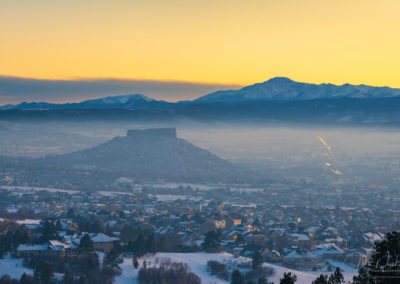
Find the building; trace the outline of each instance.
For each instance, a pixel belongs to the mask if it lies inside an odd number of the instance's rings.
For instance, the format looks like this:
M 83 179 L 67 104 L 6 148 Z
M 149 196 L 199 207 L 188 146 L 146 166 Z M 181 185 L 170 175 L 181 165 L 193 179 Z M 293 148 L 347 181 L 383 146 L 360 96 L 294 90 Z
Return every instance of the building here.
M 288 267 L 307 269 L 310 269 L 318 267 L 322 261 L 322 257 L 311 252 L 307 252 L 295 249 L 283 257 L 283 264 Z

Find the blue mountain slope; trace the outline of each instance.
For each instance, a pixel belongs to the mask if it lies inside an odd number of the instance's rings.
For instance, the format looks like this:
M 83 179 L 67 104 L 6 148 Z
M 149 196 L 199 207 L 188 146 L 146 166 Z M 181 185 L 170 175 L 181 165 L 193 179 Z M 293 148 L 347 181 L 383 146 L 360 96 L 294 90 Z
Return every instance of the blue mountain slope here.
M 375 87 L 363 85 L 355 85 L 345 84 L 340 86 L 331 84 L 318 84 L 299 83 L 283 77 L 276 77 L 265 82 L 256 84 L 237 90 L 218 91 L 199 98 L 194 101 L 199 103 L 210 102 L 230 102 L 267 100 L 272 101 L 306 100 L 319 99 L 350 98 L 382 98 L 400 96 L 400 89 L 394 89 L 387 87 Z

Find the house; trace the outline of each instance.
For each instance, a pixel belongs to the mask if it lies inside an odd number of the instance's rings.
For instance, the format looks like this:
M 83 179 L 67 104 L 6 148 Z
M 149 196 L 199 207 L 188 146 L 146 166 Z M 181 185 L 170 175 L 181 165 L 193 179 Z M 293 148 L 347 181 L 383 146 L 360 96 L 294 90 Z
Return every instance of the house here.
M 118 237 L 110 237 L 102 233 L 98 233 L 100 234 L 89 234 L 90 237 L 93 243 L 93 246 L 94 250 L 102 251 L 103 252 L 107 253 L 111 251 L 116 244 L 120 241 Z
M 87 234 L 90 238 L 93 244 L 93 249 L 99 251 L 107 253 L 111 251 L 114 247 L 114 246 L 120 242 L 120 239 L 117 237 L 111 237 L 106 235 L 102 233 L 83 233 L 79 234 L 75 234 L 73 235 L 64 236 L 63 243 L 70 245 L 72 249 L 77 249 L 83 236 Z
M 376 242 L 382 242 L 385 236 L 384 234 L 378 232 L 378 233 L 373 232 L 363 233 L 363 237 L 365 241 L 372 245 Z
M 37 244 L 33 245 L 27 244 L 21 244 L 17 247 L 16 252 L 16 256 L 19 257 L 30 257 L 47 255 L 48 248 L 48 244 L 47 243 L 45 244 Z
M 62 256 L 71 257 L 76 256 L 76 253 L 70 245 L 66 243 L 55 240 L 50 240 L 43 244 L 33 244 L 35 245 L 27 244 L 21 244 L 17 247 L 16 252 L 16 257 L 29 257 L 40 256 L 51 257 Z
M 274 250 L 273 250 L 269 252 L 265 255 L 266 259 L 272 262 L 281 262 L 283 260 L 282 256 L 278 251 Z
M 331 243 L 335 244 L 339 247 L 342 248 L 346 248 L 347 246 L 347 240 L 340 237 L 335 237 L 337 238 L 329 238 L 325 239 L 325 243 Z
M 263 246 L 266 245 L 267 239 L 265 235 L 261 234 L 256 234 L 250 233 L 246 235 L 245 234 L 244 238 L 247 243 L 259 245 Z
M 292 234 L 288 234 L 289 241 L 294 245 L 301 248 L 309 248 L 312 244 L 312 242 L 310 238 L 307 234 L 303 233 L 294 233 Z
M 199 226 L 199 233 L 201 234 L 205 234 L 211 231 L 215 231 L 225 229 L 226 227 L 226 222 L 223 218 L 223 220 L 208 220 Z
M 31 224 L 25 224 L 22 226 L 22 230 L 25 231 L 28 235 L 29 236 L 35 238 L 35 237 L 39 237 L 41 235 L 42 225 L 37 223 L 33 223 Z
M 322 261 L 322 257 L 311 252 L 295 249 L 293 250 L 283 257 L 283 264 L 288 267 L 298 268 L 305 269 L 311 269 L 319 266 Z
M 347 256 L 345 252 L 337 246 L 334 244 L 322 244 L 315 246 L 315 250 L 312 252 L 320 256 L 324 259 L 330 259 L 334 260 L 341 261 L 345 260 Z

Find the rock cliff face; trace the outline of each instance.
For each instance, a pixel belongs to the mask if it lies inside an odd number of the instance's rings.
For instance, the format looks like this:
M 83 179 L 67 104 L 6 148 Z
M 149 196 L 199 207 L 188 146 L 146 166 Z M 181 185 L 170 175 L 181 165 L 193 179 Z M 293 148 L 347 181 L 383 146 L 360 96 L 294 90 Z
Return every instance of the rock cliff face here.
M 177 137 L 176 128 L 159 128 L 161 129 L 129 130 L 126 136 L 116 137 L 107 142 L 86 150 L 64 155 L 50 156 L 44 159 L 45 164 L 60 168 L 99 170 L 128 177 L 139 178 L 146 180 L 193 181 L 208 181 L 212 182 L 225 181 L 237 181 L 245 175 L 246 171 L 184 140 Z

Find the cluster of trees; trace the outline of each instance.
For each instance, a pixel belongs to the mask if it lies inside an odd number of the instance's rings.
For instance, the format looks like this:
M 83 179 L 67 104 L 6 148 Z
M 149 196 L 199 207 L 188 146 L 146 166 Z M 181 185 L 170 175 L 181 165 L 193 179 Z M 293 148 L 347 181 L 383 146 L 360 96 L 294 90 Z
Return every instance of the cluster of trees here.
M 33 279 L 35 278 L 31 276 L 24 273 L 19 280 L 15 279 L 10 279 L 12 278 L 8 275 L 3 275 L 0 279 L 0 284 L 39 284 L 38 279 Z
M 0 241 L 0 257 L 2 257 L 4 253 L 13 250 L 17 248 L 19 244 L 29 242 L 30 240 L 29 236 L 26 233 L 19 230 L 13 231 L 9 230 L 5 235 L 1 236 Z
M 201 284 L 201 279 L 196 275 L 190 271 L 189 267 L 186 263 L 172 262 L 168 259 L 161 262 L 159 266 L 149 267 L 144 267 L 139 270 L 138 279 L 140 284 L 151 284 L 155 283 L 172 284 Z
M 121 228 L 120 235 L 120 240 L 127 245 L 122 249 L 126 252 L 132 252 L 137 258 L 147 253 L 166 252 L 184 252 L 185 248 L 181 247 L 179 241 L 170 236 L 159 236 L 154 234 L 150 231 L 145 231 L 141 229 L 130 224 L 126 224 Z
M 139 257 L 142 256 L 147 253 L 154 253 L 158 252 L 163 249 L 163 244 L 162 239 L 156 239 L 153 234 L 147 236 L 140 234 L 139 234 L 135 240 L 131 241 L 129 241 L 126 247 L 126 251 L 133 252 L 135 256 Z
M 221 242 L 221 236 L 219 232 L 211 231 L 209 231 L 209 232 L 205 234 L 205 238 L 203 243 L 202 246 L 205 251 L 210 252 L 218 252 L 220 248 Z
M 374 253 L 368 263 L 359 269 L 358 275 L 353 278 L 353 284 L 391 284 L 400 283 L 400 232 L 395 231 L 387 234 L 382 242 L 376 243 L 374 247 Z
M 324 275 L 322 274 L 313 281 L 312 284 L 339 284 L 344 283 L 344 277 L 339 267 L 337 267 L 334 273 L 332 273 L 328 278 L 328 275 Z
M 211 275 L 215 275 L 219 278 L 224 280 L 228 280 L 229 278 L 229 272 L 227 267 L 226 264 L 218 262 L 219 261 L 210 260 L 207 262 L 207 266 L 209 271 Z
M 53 283 L 54 277 L 53 279 L 54 273 L 59 273 L 64 274 L 62 282 L 64 284 L 86 283 L 109 284 L 113 283 L 114 276 L 121 272 L 117 263 L 118 249 L 113 250 L 104 257 L 102 266 L 100 264 L 98 256 L 92 249 L 89 241 L 87 245 L 81 246 L 79 256 L 73 259 L 66 257 L 56 257 L 36 256 L 24 260 L 24 266 L 34 269 L 34 275 L 30 283 L 38 283 L 42 284 Z
M 234 270 L 231 275 L 231 284 L 268 284 L 267 276 L 270 272 L 268 269 L 260 268 L 257 269 L 247 273 L 244 275 L 238 270 Z

